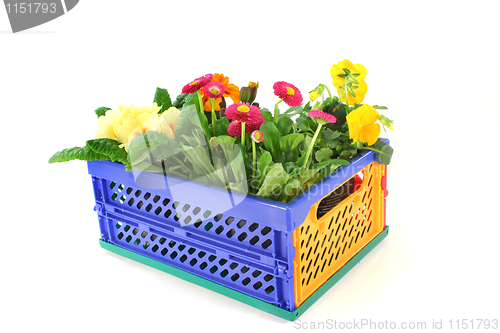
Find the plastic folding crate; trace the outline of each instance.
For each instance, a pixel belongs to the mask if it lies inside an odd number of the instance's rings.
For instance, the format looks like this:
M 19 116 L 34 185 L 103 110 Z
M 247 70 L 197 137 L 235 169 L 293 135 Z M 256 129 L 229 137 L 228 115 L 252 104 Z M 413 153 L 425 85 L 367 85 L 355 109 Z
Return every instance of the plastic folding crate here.
M 88 161 L 88 169 L 92 178 L 101 233 L 101 247 L 195 283 L 289 320 L 295 320 L 389 233 L 385 225 L 386 167 L 376 162 L 376 154 L 372 151 L 366 151 L 353 159 L 350 164 L 339 168 L 331 175 L 287 204 L 232 192 L 219 188 L 160 174 L 127 172 L 122 164 L 105 161 Z M 318 209 L 331 193 L 349 182 L 354 182 L 354 191 L 329 210 L 318 213 Z

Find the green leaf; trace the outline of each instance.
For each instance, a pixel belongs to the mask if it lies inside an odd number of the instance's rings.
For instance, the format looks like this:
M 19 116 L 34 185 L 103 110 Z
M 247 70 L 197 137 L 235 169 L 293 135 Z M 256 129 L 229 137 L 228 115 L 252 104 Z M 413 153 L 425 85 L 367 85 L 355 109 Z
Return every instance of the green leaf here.
M 260 110 L 262 115 L 266 122 L 274 122 L 274 118 L 272 113 L 267 109 L 265 108 L 263 108 Z
M 98 117 L 105 115 L 105 113 L 107 110 L 111 110 L 111 108 L 105 107 L 100 107 L 96 109 L 95 108 L 95 112 Z
M 157 113 L 162 113 L 166 110 L 172 106 L 172 104 L 170 96 L 167 90 L 167 89 L 157 87 L 154 98 L 154 102 L 156 102 L 158 106 L 162 106 L 159 112 Z
M 272 158 L 271 154 L 267 151 L 265 151 L 261 156 L 258 161 L 258 171 L 259 183 L 258 187 L 260 187 L 262 184 L 266 175 L 269 170 L 268 166 L 272 163 Z
M 321 148 L 323 149 L 318 150 L 315 155 L 317 161 L 320 162 L 333 156 L 333 152 L 331 149 L 325 148 Z
M 378 110 L 383 110 L 388 109 L 387 107 L 383 106 L 373 105 L 372 107 Z
M 314 121 L 309 117 L 300 117 L 296 119 L 296 121 L 297 127 L 304 132 L 313 131 L 311 127 L 312 126 L 314 125 Z
M 289 116 L 292 116 L 298 114 L 304 115 L 304 109 L 300 106 L 296 106 L 298 107 L 291 107 L 283 113 Z M 308 104 L 310 103 L 309 101 Z
M 346 160 L 342 159 L 328 159 L 320 163 L 314 164 L 311 166 L 311 170 L 319 171 L 325 167 L 332 165 L 347 165 L 351 164 Z
M 120 143 L 116 140 L 111 139 L 107 138 L 98 138 L 100 139 L 88 140 L 85 145 L 90 149 L 96 153 L 108 156 L 110 160 L 114 162 L 117 161 L 124 164 L 128 164 L 128 155 L 125 149 L 119 147 Z
M 225 117 L 223 117 L 215 121 L 215 136 L 227 135 L 228 134 L 227 132 L 229 124 L 229 119 Z
M 56 153 L 49 159 L 49 163 L 53 163 L 64 162 L 72 160 L 82 160 L 86 161 L 105 160 L 109 160 L 109 157 L 105 155 L 96 153 L 86 146 L 84 147 L 76 147 L 64 149 Z
M 346 78 L 346 80 L 352 83 L 359 84 L 359 83 L 353 76 L 349 75 Z
M 281 201 L 285 200 L 288 196 L 302 187 L 302 185 L 298 179 L 292 179 L 289 179 L 283 188 L 283 189 L 282 193 L 278 199 L 280 201 Z
M 267 174 L 261 187 L 256 195 L 263 198 L 273 198 L 278 197 L 282 194 L 283 186 L 288 182 L 289 176 L 285 171 L 281 163 L 275 163 L 270 169 Z
M 350 74 L 350 70 L 346 68 L 343 68 L 344 72 L 348 75 Z
M 181 137 L 183 135 L 192 136 L 193 132 L 196 128 L 201 128 L 200 124 L 193 124 L 190 119 L 199 119 L 192 116 L 199 111 L 193 106 L 189 105 L 187 106 L 185 105 L 181 111 L 180 116 L 176 130 L 176 139 Z
M 129 143 L 129 156 L 131 164 L 136 165 L 146 160 L 151 164 L 155 164 L 159 167 L 161 161 L 172 158 L 174 158 L 182 154 L 183 148 L 176 142 L 165 134 L 154 131 L 149 131 L 138 135 Z M 167 167 L 170 167 L 171 162 L 167 162 Z
M 188 94 L 187 94 L 182 93 L 177 96 L 175 101 L 171 104 L 175 107 L 179 109 L 180 108 L 184 105 L 185 99 L 187 98 Z
M 282 152 L 292 152 L 298 149 L 298 145 L 304 140 L 304 135 L 299 133 L 293 133 L 288 135 L 284 136 L 280 139 L 280 148 Z M 297 152 L 297 157 L 298 155 L 298 150 Z
M 280 131 L 281 135 L 283 136 L 287 135 L 290 131 L 293 125 L 293 122 L 288 115 L 280 115 L 277 122 L 277 126 Z
M 354 90 L 351 85 L 347 85 L 347 89 L 350 94 L 354 97 L 356 97 Z
M 383 152 L 377 154 L 378 161 L 380 164 L 389 165 L 391 161 L 392 157 L 394 151 L 392 147 L 388 145 L 384 142 L 380 140 L 378 140 L 372 147 Z
M 273 122 L 266 122 L 261 125 L 260 129 L 264 134 L 264 145 L 268 151 L 270 151 L 274 161 L 276 161 L 280 154 L 280 147 L 281 133 Z
M 190 117 L 195 117 L 190 119 L 193 124 L 197 124 L 199 123 L 207 141 L 209 141 L 212 136 L 212 132 L 211 132 L 208 124 L 208 120 L 205 114 L 204 113 L 196 112 L 196 114 L 192 113 Z
M 225 142 L 234 143 L 236 140 L 236 138 L 228 135 L 224 135 L 220 136 L 212 138 L 212 142 L 221 143 Z
M 341 136 L 341 133 L 338 131 L 334 131 L 328 128 L 325 128 L 322 133 L 322 138 L 329 141 L 333 140 Z
M 188 107 L 186 106 L 194 105 L 197 111 L 200 112 L 199 105 L 199 103 L 197 93 L 192 93 L 187 95 L 184 101 L 183 108 Z

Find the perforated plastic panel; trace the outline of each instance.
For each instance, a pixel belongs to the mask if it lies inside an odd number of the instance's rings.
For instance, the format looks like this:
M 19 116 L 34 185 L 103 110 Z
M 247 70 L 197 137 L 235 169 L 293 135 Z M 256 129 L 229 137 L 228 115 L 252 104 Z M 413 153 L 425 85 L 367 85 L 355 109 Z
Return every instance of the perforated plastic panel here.
M 294 277 L 296 305 L 297 307 L 352 258 L 359 251 L 382 231 L 384 227 L 384 191 L 382 187 L 382 179 L 386 168 L 378 163 L 373 162 L 362 170 L 362 180 L 353 194 L 346 198 L 329 212 L 317 220 L 316 216 L 317 204 L 313 205 L 307 218 L 303 225 L 294 231 L 294 243 L 296 255 L 294 261 L 295 272 Z

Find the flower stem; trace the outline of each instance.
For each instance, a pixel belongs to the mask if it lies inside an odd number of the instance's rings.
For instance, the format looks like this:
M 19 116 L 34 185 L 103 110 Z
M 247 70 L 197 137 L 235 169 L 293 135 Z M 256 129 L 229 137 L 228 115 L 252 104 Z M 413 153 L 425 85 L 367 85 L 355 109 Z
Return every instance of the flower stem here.
M 202 98 L 200 90 L 197 90 L 197 94 L 200 108 L 200 111 L 203 115 L 204 111 L 204 110 Z
M 303 164 L 303 168 L 305 168 L 307 164 L 307 162 L 311 154 L 316 140 L 321 130 L 322 126 L 322 124 L 318 124 L 318 126 L 307 152 L 306 157 Z M 302 172 L 304 172 L 308 169 L 306 169 Z
M 349 114 L 349 105 L 348 92 L 346 87 L 347 83 L 347 79 L 346 81 L 345 79 L 344 84 L 341 89 L 341 102 L 342 100 L 342 94 L 346 95 L 345 96 L 346 102 L 346 114 Z
M 245 122 L 242 122 L 241 131 L 242 129 L 241 136 L 241 142 L 244 146 L 245 144 L 246 135 L 245 130 Z
M 277 124 L 278 114 L 278 108 L 279 102 L 280 104 L 283 100 L 284 99 L 280 99 L 276 104 L 275 106 L 274 115 L 274 122 L 275 126 Z
M 211 109 L 212 121 L 212 130 L 214 136 L 215 134 L 215 122 L 216 118 L 215 111 L 215 100 L 214 98 L 210 98 Z
M 252 171 L 252 179 L 255 178 L 256 159 L 256 147 L 255 142 L 256 141 L 252 140 L 252 155 L 253 160 Z
M 363 146 L 360 148 L 373 151 L 383 155 L 385 155 L 385 153 L 380 150 L 374 148 Z
M 331 104 L 333 104 L 333 99 L 331 93 L 329 89 L 326 85 L 324 85 L 329 95 Z

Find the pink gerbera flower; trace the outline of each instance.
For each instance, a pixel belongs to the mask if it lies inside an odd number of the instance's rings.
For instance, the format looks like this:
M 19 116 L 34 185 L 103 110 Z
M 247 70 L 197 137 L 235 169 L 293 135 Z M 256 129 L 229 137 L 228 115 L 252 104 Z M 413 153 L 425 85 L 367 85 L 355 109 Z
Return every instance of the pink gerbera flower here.
M 312 118 L 319 123 L 325 124 L 328 123 L 335 123 L 337 120 L 335 116 L 331 115 L 320 110 L 311 110 L 308 115 Z
M 212 98 L 216 99 L 222 97 L 225 92 L 225 88 L 223 84 L 219 82 L 215 81 L 207 84 L 204 89 L 204 95 L 210 98 Z
M 203 76 L 192 81 L 183 87 L 182 92 L 183 94 L 193 93 L 197 91 L 202 87 L 209 83 L 212 79 L 213 78 L 213 74 L 208 74 Z
M 293 85 L 289 83 L 282 81 L 278 81 L 273 85 L 274 93 L 288 105 L 291 107 L 299 106 L 303 102 L 303 98 L 300 90 Z
M 228 107 L 225 111 L 225 116 L 230 119 L 245 122 L 251 122 L 253 118 L 258 117 L 261 113 L 258 107 L 252 106 L 248 103 L 235 103 Z

